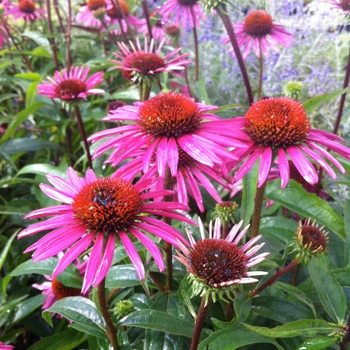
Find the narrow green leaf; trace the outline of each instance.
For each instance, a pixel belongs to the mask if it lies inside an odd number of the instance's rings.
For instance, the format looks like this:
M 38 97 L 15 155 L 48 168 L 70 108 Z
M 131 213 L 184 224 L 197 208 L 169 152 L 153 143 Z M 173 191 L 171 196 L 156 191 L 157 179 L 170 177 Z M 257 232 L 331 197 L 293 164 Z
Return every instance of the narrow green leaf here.
M 13 122 L 9 125 L 5 133 L 0 140 L 0 144 L 1 144 L 8 140 L 15 132 L 18 126 L 30 115 L 34 113 L 44 105 L 42 102 L 35 102 L 30 106 L 26 108 L 19 113 L 13 118 Z
M 329 323 L 323 320 L 300 320 L 288 323 L 274 328 L 260 327 L 248 324 L 242 324 L 247 328 L 252 331 L 264 336 L 274 338 L 286 338 L 300 336 L 313 337 L 317 334 L 328 334 L 340 329 L 336 324 Z
M 2 250 L 0 254 L 0 270 L 1 270 L 9 252 L 12 245 L 12 243 L 14 239 L 20 230 L 20 229 L 16 231 L 15 231 L 12 236 L 8 239 L 6 244 Z M 0 214 L 1 212 L 1 207 L 0 209 Z
M 340 340 L 328 337 L 327 337 L 323 336 L 325 337 L 317 337 L 310 340 L 305 341 L 298 349 L 299 350 L 322 350 L 327 348 L 327 347 L 332 345 L 338 342 Z
M 34 174 L 46 176 L 48 174 L 59 176 L 65 178 L 67 173 L 61 170 L 56 167 L 49 164 L 32 164 L 30 165 L 25 166 L 18 172 L 17 176 L 18 175 L 29 173 L 34 173 Z
M 26 138 L 17 138 L 8 141 L 1 145 L 1 148 L 6 151 L 9 155 L 13 155 L 22 152 L 32 152 L 47 148 L 59 150 L 63 148 L 54 143 L 47 140 L 42 139 Z
M 106 340 L 106 327 L 105 323 L 103 319 L 98 312 L 94 303 L 90 300 L 86 298 L 82 297 L 67 297 L 58 301 L 48 309 L 44 313 L 50 312 L 58 313 L 69 320 L 74 322 L 71 327 L 81 331 L 95 336 Z
M 193 334 L 193 323 L 191 323 L 179 318 L 161 311 L 149 309 L 150 310 L 142 310 L 136 311 L 123 318 L 120 322 L 120 325 L 125 326 L 137 327 L 162 331 L 166 333 L 181 335 L 187 337 L 191 338 Z
M 25 208 L 18 207 L 14 207 L 2 205 L 0 205 L 0 214 L 7 215 L 23 215 L 27 214 L 27 212 Z
M 324 308 L 327 313 L 332 319 L 335 323 L 343 322 L 347 313 L 347 302 L 346 297 L 342 288 L 339 283 L 330 272 L 327 265 L 325 257 L 322 255 L 313 258 L 308 266 L 309 273 L 312 280 L 317 290 L 319 298 Z
M 258 171 L 258 166 L 256 163 L 243 179 L 242 203 L 241 208 L 241 217 L 244 221 L 243 226 L 244 227 L 249 224 L 252 215 L 254 210 L 254 203 L 255 195 L 257 187 Z
M 266 187 L 265 194 L 267 198 L 275 201 L 287 208 L 306 218 L 310 218 L 320 224 L 325 226 L 342 238 L 345 237 L 344 225 L 343 221 L 326 202 L 321 199 L 314 194 L 309 193 L 304 190 L 301 185 L 292 180 L 288 184 L 285 189 L 281 189 L 279 179 L 268 183 Z
M 350 253 L 349 255 L 350 249 L 350 200 L 345 200 L 344 215 L 344 220 L 345 236 L 344 255 L 344 264 L 345 266 L 350 264 Z
M 276 348 L 280 350 L 284 350 L 275 340 L 256 333 L 242 327 L 236 328 L 229 327 L 213 333 L 198 345 L 198 350 L 204 350 L 208 349 L 213 350 L 234 350 L 246 345 L 268 343 L 273 344 Z
M 80 332 L 76 332 L 74 329 L 69 329 L 65 331 L 45 338 L 37 342 L 33 345 L 28 348 L 28 350 L 69 350 L 74 349 L 81 344 L 87 340 L 87 336 Z
M 303 106 L 307 114 L 311 112 L 317 108 L 322 104 L 330 101 L 335 99 L 347 91 L 347 89 L 343 89 L 334 92 L 314 97 L 308 100 L 303 103 Z
M 37 81 L 38 83 L 41 79 L 40 75 L 37 73 L 19 73 L 14 76 L 25 79 L 32 81 Z

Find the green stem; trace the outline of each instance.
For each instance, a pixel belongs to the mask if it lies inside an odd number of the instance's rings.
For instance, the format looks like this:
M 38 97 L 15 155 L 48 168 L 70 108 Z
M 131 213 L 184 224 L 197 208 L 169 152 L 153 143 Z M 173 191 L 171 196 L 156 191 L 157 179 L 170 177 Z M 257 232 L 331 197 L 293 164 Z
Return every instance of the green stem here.
M 117 330 L 113 323 L 108 310 L 105 293 L 105 279 L 103 279 L 97 288 L 97 293 L 98 301 L 101 312 L 102 315 L 106 323 L 108 331 L 107 335 L 113 348 L 113 350 L 117 350 L 119 349 L 118 345 L 117 336 Z
M 263 71 L 263 54 L 262 49 L 261 40 L 259 40 L 259 50 L 260 54 L 259 59 L 259 76 L 257 92 L 257 100 L 260 100 L 261 96 L 262 87 Z
M 206 297 L 204 296 L 203 295 L 199 309 L 198 314 L 196 321 L 191 345 L 190 350 L 197 350 L 201 333 L 205 320 L 208 311 L 211 303 L 211 299 L 209 296 L 207 304 L 205 303 L 206 301 Z
M 57 49 L 54 38 L 52 36 L 48 39 L 49 41 L 52 49 L 54 62 L 55 63 L 55 67 L 58 72 L 59 68 L 59 65 L 57 53 Z M 49 31 L 49 33 L 53 36 L 53 28 L 51 16 L 51 11 L 50 0 L 46 0 L 46 4 L 47 20 Z
M 84 143 L 85 148 L 87 157 L 88 165 L 90 169 L 93 169 L 92 160 L 89 148 L 89 145 L 87 140 L 87 136 L 85 130 L 84 124 L 82 118 L 79 106 L 76 103 L 75 108 L 75 113 L 80 131 L 82 139 Z
M 260 187 L 258 187 L 255 195 L 254 206 L 254 210 L 252 219 L 251 232 L 251 237 L 253 238 L 257 236 L 259 231 L 260 226 L 260 222 L 262 207 L 264 196 L 265 189 L 266 185 L 266 180 L 265 183 Z
M 143 81 L 140 85 L 140 101 L 143 102 L 149 99 L 150 94 L 151 90 L 151 83 L 148 81 Z
M 250 293 L 250 298 L 252 298 L 263 290 L 268 287 L 277 279 L 290 271 L 299 264 L 299 260 L 298 259 L 294 259 L 292 262 L 283 269 L 278 271 L 272 276 L 271 275 L 270 279 L 263 284 L 258 288 L 254 290 Z
M 195 16 L 193 8 L 193 6 L 190 6 L 190 9 L 193 22 L 194 25 L 193 30 L 194 40 L 195 58 L 195 81 L 198 81 L 199 77 L 199 57 L 198 42 L 198 38 L 197 33 Z
M 151 41 L 153 38 L 152 29 L 149 16 L 149 12 L 148 5 L 147 1 L 143 0 L 141 2 L 141 3 L 144 15 L 144 17 L 146 20 L 148 32 L 149 38 Z
M 249 79 L 239 46 L 237 40 L 233 27 L 232 23 L 224 5 L 215 7 L 219 17 L 220 17 L 224 25 L 228 35 L 236 57 L 238 63 L 240 68 L 243 79 L 247 94 L 248 99 L 250 106 L 254 102 L 253 95 Z

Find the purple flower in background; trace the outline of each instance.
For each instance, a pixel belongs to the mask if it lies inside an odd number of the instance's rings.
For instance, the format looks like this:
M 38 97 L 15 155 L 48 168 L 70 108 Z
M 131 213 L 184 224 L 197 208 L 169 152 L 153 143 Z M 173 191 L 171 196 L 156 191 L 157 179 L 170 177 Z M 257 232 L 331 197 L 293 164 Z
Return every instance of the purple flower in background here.
M 242 48 L 243 52 L 242 54 L 244 59 L 247 57 L 252 47 L 257 57 L 260 57 L 260 52 L 263 52 L 267 57 L 269 48 L 279 53 L 278 43 L 279 44 L 286 47 L 293 41 L 292 34 L 289 32 L 281 25 L 273 23 L 273 20 L 269 14 L 262 10 L 254 10 L 247 15 L 243 23 L 239 23 L 234 25 L 235 32 L 237 37 L 238 44 Z M 228 36 L 222 40 L 225 45 L 231 43 Z M 229 51 L 233 52 L 232 46 Z
M 47 175 L 47 179 L 54 187 L 44 184 L 40 185 L 41 190 L 49 197 L 66 204 L 36 210 L 30 213 L 25 217 L 30 219 L 54 216 L 44 221 L 36 223 L 21 231 L 18 237 L 21 238 L 33 235 L 43 231 L 52 230 L 26 249 L 25 253 L 34 251 L 32 257 L 34 261 L 40 261 L 55 256 L 60 252 L 68 249 L 65 254 L 59 261 L 51 277 L 55 278 L 71 263 L 92 246 L 85 272 L 82 290 L 82 294 L 86 293 L 91 286 L 96 286 L 106 277 L 112 262 L 116 241 L 122 243 L 132 262 L 140 279 L 145 279 L 145 270 L 141 259 L 128 234 L 131 234 L 145 246 L 152 256 L 160 271 L 164 271 L 164 264 L 162 255 L 156 244 L 146 235 L 142 231 L 148 232 L 178 247 L 178 241 L 187 242 L 179 232 L 160 220 L 151 217 L 151 215 L 163 216 L 184 221 L 192 224 L 193 222 L 174 210 L 186 210 L 187 206 L 172 202 L 147 203 L 149 199 L 171 194 L 171 191 L 142 192 L 148 190 L 150 182 L 141 180 L 134 185 L 122 178 L 97 178 L 93 170 L 88 170 L 85 179 L 78 176 L 73 169 L 69 168 L 67 174 L 67 180 L 57 176 Z
M 17 20 L 18 19 L 22 18 L 26 21 L 33 21 L 38 18 L 42 18 L 42 17 L 45 12 L 43 9 L 38 8 L 33 0 L 20 0 L 17 4 L 13 4 L 9 2 L 4 3 L 5 15 L 13 15 L 13 19 Z

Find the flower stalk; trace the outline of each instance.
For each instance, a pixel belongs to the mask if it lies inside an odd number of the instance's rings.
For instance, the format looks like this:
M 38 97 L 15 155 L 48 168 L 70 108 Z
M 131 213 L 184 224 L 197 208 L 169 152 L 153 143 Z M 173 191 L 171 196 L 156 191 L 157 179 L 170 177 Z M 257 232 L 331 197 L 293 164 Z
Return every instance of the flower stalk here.
M 254 210 L 252 218 L 251 235 L 252 239 L 258 235 L 260 226 L 260 222 L 262 207 L 264 196 L 266 185 L 266 180 L 265 182 L 262 186 L 258 187 L 256 193 L 254 201 Z

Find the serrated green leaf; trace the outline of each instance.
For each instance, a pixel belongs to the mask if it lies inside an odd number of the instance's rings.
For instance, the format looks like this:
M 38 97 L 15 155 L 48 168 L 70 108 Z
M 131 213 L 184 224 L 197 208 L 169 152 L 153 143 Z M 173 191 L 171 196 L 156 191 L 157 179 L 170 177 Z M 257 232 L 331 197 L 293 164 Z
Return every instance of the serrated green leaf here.
M 160 331 L 167 333 L 180 335 L 191 338 L 193 334 L 193 324 L 184 320 L 169 314 L 159 311 L 150 309 L 148 310 L 142 310 L 136 311 L 130 314 L 122 319 L 119 324 L 123 326 L 139 327 L 148 329 L 152 329 Z
M 327 314 L 331 317 L 333 321 L 337 323 L 345 321 L 345 316 L 348 312 L 347 307 L 346 297 L 343 290 L 338 282 L 330 272 L 327 265 L 326 260 L 324 256 L 317 256 L 312 259 L 308 266 L 309 273 L 312 280 L 317 290 L 319 298 Z
M 313 337 L 317 334 L 328 334 L 340 329 L 336 324 L 329 323 L 323 320 L 314 320 L 306 319 L 292 322 L 279 326 L 273 328 L 261 327 L 243 323 L 244 326 L 250 330 L 264 336 L 274 338 L 286 338 L 300 336 Z
M 266 187 L 265 194 L 267 198 L 278 202 L 283 206 L 306 218 L 310 218 L 320 224 L 325 226 L 344 239 L 345 235 L 344 225 L 343 221 L 326 202 L 321 199 L 314 194 L 309 193 L 304 190 L 301 185 L 292 180 L 288 184 L 285 189 L 281 189 L 279 179 L 268 183 Z
M 57 302 L 44 312 L 52 312 L 57 313 L 69 320 L 73 321 L 71 327 L 83 332 L 103 339 L 107 339 L 106 332 L 106 327 L 105 323 L 103 319 L 98 312 L 94 303 L 90 300 L 86 298 L 82 297 L 69 297 L 57 301 Z

